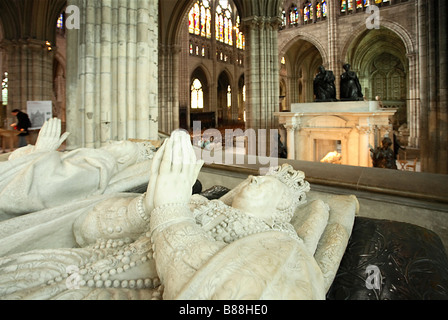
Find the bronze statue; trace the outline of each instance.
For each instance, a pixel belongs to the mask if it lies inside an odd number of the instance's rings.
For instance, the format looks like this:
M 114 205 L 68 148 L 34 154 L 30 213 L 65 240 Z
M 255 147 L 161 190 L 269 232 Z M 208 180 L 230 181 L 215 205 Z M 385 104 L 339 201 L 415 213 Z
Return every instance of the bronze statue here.
M 316 76 L 314 80 L 314 86 L 315 102 L 331 102 L 336 101 L 336 89 L 334 81 L 335 81 L 335 77 L 332 71 L 327 70 L 322 66 L 319 67 L 319 72 Z
M 362 101 L 363 99 L 362 89 L 358 78 L 355 72 L 350 70 L 350 64 L 344 64 L 343 69 L 346 71 L 341 75 L 340 90 L 340 99 L 348 101 Z
M 397 169 L 395 154 L 391 147 L 392 145 L 392 140 L 386 136 L 382 141 L 382 146 L 374 149 L 370 149 L 373 166 L 378 168 Z

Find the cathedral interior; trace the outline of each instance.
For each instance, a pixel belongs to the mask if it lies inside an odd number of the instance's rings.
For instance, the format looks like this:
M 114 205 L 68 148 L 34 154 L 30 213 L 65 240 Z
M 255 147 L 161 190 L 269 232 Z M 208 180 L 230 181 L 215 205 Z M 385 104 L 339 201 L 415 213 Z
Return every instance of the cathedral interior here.
M 445 5 L 442 1 L 316 1 L 144 1 L 141 5 L 128 1 L 108 1 L 92 2 L 52 0 L 28 1 L 13 0 L 0 3 L 0 67 L 2 75 L 2 128 L 7 130 L 14 119 L 9 112 L 14 109 L 26 110 L 29 101 L 51 101 L 51 116 L 61 118 L 64 128 L 72 133 L 66 148 L 97 147 L 112 139 L 144 139 L 156 137 L 158 131 L 168 133 L 177 128 L 191 130 L 194 121 L 201 121 L 203 128 L 278 129 L 284 133 L 274 113 L 291 110 L 291 104 L 314 102 L 313 80 L 320 65 L 334 72 L 338 87 L 343 64 L 349 63 L 359 77 L 365 100 L 381 102 L 381 107 L 397 111 L 389 121 L 402 149 L 399 156 L 410 164 L 416 159 L 419 171 L 444 174 L 448 173 L 446 146 L 446 20 L 441 14 Z M 378 14 L 377 25 L 373 24 L 374 14 Z M 281 139 L 286 143 L 286 133 Z
M 103 0 L 2 0 L 0 4 L 0 72 L 2 76 L 0 119 L 1 149 L 4 154 L 15 149 L 17 140 L 10 126 L 17 120 L 11 113 L 15 108 L 26 112 L 35 124 L 53 117 L 61 119 L 63 132 L 71 132 L 61 150 L 102 147 L 113 140 L 157 140 L 180 128 L 195 136 L 198 122 L 201 135 L 214 128 L 223 135 L 230 129 L 233 133 L 253 130 L 260 135 L 257 149 L 270 149 L 273 137 L 260 137 L 264 129 L 276 132 L 289 154 L 277 162 L 290 162 L 304 171 L 315 192 L 357 194 L 365 217 L 412 223 L 436 232 L 448 249 L 447 201 L 448 153 L 447 2 L 440 0 Z M 358 77 L 363 95 L 362 104 L 379 106 L 367 116 L 359 111 L 350 112 L 351 117 L 364 119 L 348 128 L 354 120 L 342 116 L 340 87 L 344 64 L 349 64 Z M 335 110 L 326 111 L 312 120 L 301 119 L 307 109 L 318 105 L 313 84 L 321 66 L 334 73 L 336 89 Z M 236 181 L 259 170 L 257 166 L 211 166 L 205 166 L 199 177 L 204 189 L 219 184 L 234 187 Z M 382 139 L 393 135 L 396 148 L 396 170 L 373 168 L 369 150 L 381 146 Z M 28 144 L 34 144 L 40 131 L 39 126 L 30 129 Z M 330 151 L 339 152 L 339 162 L 323 163 Z M 246 156 L 251 153 L 245 144 L 242 151 Z M 386 120 L 377 123 L 383 113 Z

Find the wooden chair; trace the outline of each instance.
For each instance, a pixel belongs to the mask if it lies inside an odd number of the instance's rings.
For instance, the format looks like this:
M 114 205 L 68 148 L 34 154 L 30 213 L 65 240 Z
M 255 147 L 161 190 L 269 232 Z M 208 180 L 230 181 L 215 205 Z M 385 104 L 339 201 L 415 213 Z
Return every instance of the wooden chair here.
M 401 166 L 397 169 L 404 171 L 406 170 L 406 166 L 408 163 L 407 159 L 406 161 L 406 157 L 405 155 L 405 160 L 401 160 L 399 154 L 397 157 L 397 161 L 399 164 Z
M 418 159 L 419 158 L 415 158 L 413 164 L 409 164 L 405 165 L 405 170 L 409 171 L 413 171 L 416 172 L 416 167 Z

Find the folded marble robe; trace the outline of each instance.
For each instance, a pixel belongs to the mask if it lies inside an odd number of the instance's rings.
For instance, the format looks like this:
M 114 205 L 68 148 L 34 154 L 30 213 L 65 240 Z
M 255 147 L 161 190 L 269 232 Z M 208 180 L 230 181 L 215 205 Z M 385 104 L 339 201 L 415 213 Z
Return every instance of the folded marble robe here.
M 113 192 L 126 191 L 130 188 L 149 181 L 150 160 L 145 161 L 119 172 L 116 165 L 116 159 L 104 150 L 98 149 L 81 148 L 68 152 L 49 151 L 28 153 L 0 163 L 0 220 L 65 204 L 71 201 L 84 199 L 90 196 Z

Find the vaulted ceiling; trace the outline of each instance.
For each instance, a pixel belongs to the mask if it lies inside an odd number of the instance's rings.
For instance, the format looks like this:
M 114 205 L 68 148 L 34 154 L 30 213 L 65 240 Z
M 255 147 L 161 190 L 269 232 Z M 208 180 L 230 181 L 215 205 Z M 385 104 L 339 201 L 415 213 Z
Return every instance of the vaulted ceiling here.
M 0 3 L 0 22 L 2 23 L 3 35 L 4 39 L 13 40 L 24 39 L 55 40 L 55 28 L 54 26 L 58 16 L 66 4 L 66 0 L 2 0 Z

